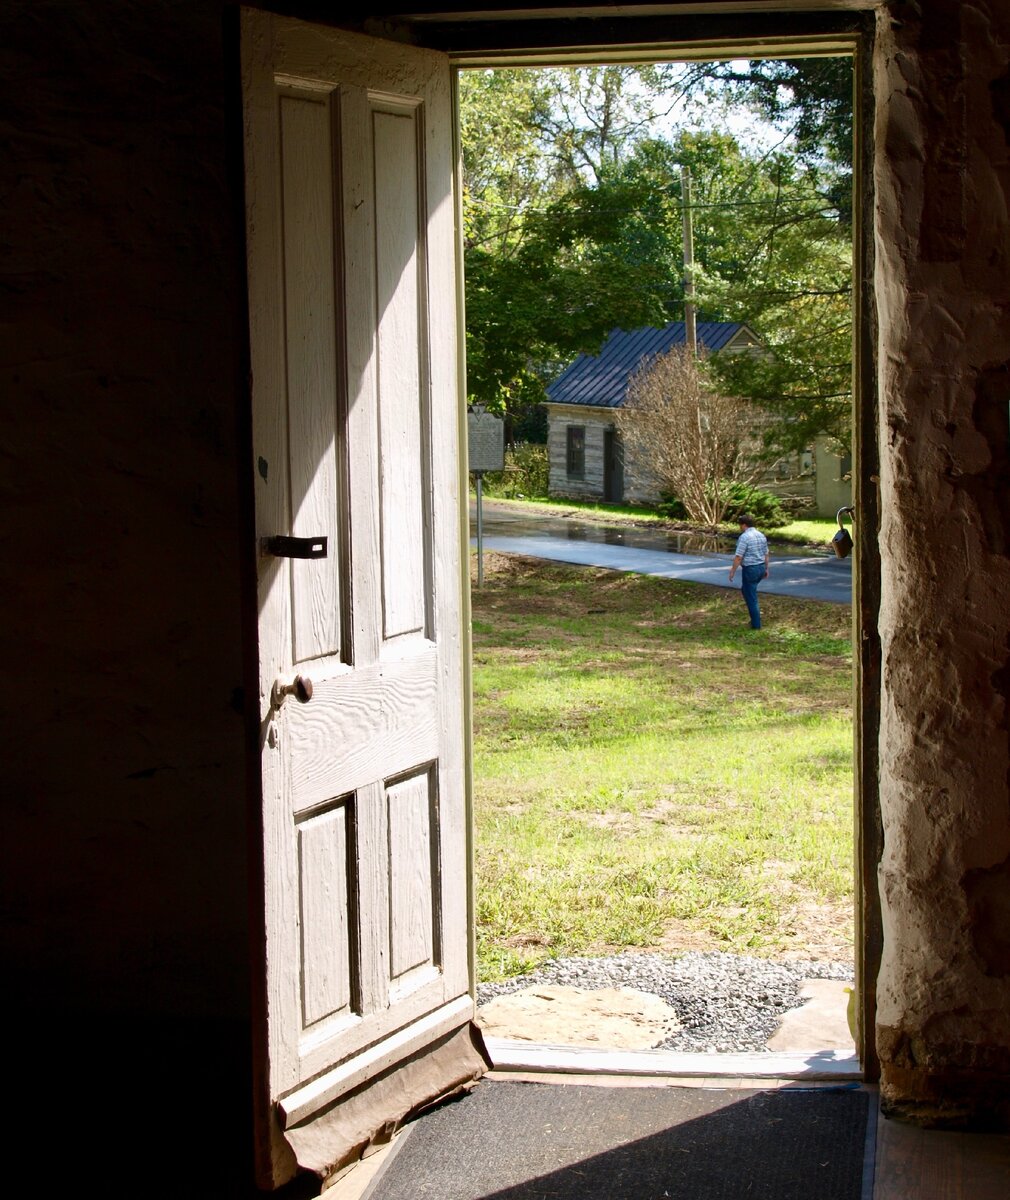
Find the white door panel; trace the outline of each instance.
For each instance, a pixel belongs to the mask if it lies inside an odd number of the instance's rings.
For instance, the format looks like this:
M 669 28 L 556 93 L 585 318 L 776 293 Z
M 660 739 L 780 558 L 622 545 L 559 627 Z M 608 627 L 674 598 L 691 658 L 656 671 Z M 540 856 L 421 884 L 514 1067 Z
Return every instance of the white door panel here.
M 468 843 L 463 695 L 457 315 L 450 75 L 446 56 L 244 10 L 242 31 L 254 447 L 258 538 L 328 539 L 326 557 L 260 557 L 260 704 L 262 736 L 266 1071 L 270 1115 L 279 1128 L 368 1078 L 370 1066 L 468 1019 Z M 272 1181 L 289 1174 L 275 1150 Z

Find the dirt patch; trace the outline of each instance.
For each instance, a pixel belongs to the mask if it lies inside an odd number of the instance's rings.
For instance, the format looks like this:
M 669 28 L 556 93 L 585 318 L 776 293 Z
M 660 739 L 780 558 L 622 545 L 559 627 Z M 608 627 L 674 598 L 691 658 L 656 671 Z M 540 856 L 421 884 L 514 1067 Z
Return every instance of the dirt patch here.
M 725 942 L 706 931 L 698 929 L 686 921 L 675 919 L 668 922 L 656 948 L 666 953 L 725 951 Z
M 809 959 L 835 961 L 851 961 L 854 953 L 854 916 L 851 902 L 837 902 L 833 904 L 798 902 L 783 915 L 780 924 L 782 937 L 792 943 L 774 956 L 785 961 Z
M 572 812 L 572 816 L 581 820 L 590 827 L 610 829 L 617 831 L 629 831 L 634 829 L 638 818 L 636 814 L 623 811 L 610 811 L 606 812 Z
M 644 819 L 656 822 L 665 822 L 672 814 L 680 814 L 683 807 L 668 800 L 660 800 L 649 808 L 641 811 L 640 816 Z M 670 791 L 677 791 L 672 786 Z
M 517 934 L 503 939 L 501 944 L 507 947 L 518 950 L 539 947 L 549 947 L 551 943 L 549 938 L 533 934 Z
M 777 925 L 777 940 L 787 943 L 775 949 L 759 949 L 754 952 L 773 961 L 807 961 L 851 962 L 854 954 L 852 903 L 818 904 L 801 902 L 790 907 Z M 675 919 L 668 922 L 655 948 L 668 953 L 726 951 L 727 945 L 723 938 L 698 926 L 697 922 Z

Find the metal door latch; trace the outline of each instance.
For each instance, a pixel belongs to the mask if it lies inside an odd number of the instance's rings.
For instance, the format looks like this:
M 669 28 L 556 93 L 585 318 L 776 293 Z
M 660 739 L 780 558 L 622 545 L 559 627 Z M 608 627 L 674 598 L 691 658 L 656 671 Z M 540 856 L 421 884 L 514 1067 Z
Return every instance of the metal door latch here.
M 278 557 L 305 559 L 326 558 L 327 554 L 328 539 L 326 536 L 311 538 L 302 538 L 287 536 L 274 536 L 261 539 L 262 554 Z

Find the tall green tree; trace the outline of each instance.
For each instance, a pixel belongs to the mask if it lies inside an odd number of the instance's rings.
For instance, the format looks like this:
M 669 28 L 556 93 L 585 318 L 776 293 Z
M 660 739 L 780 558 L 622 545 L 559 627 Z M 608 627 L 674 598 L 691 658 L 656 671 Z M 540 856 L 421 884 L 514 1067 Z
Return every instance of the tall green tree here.
M 851 190 L 853 155 L 853 73 L 851 57 L 836 56 L 798 59 L 770 59 L 706 64 L 706 81 L 722 89 L 732 102 L 744 104 L 789 139 L 789 151 L 814 173 L 824 197 L 835 204 L 843 221 L 851 218 Z
M 620 171 L 623 160 L 640 143 L 655 115 L 649 106 L 648 69 L 612 67 L 577 71 L 479 71 L 461 75 L 461 123 L 464 175 L 464 232 L 466 255 L 468 387 L 471 398 L 517 422 L 544 399 L 546 382 L 579 350 L 596 351 L 609 331 L 617 325 L 639 325 L 666 319 L 669 284 L 667 260 L 654 252 L 655 235 L 643 236 L 642 212 L 655 211 L 650 225 L 658 227 L 661 215 L 647 178 L 628 178 Z
M 640 143 L 654 138 L 657 124 L 683 109 L 706 75 L 705 64 L 679 64 L 662 67 L 650 66 L 611 66 L 579 68 L 555 68 L 544 73 L 544 82 L 551 100 L 538 130 L 557 176 L 573 186 L 581 182 L 599 185 L 610 171 L 631 156 Z
M 525 218 L 523 241 L 507 255 L 476 247 L 466 255 L 468 388 L 472 398 L 517 420 L 527 408 L 543 401 L 548 379 L 580 351 L 596 352 L 611 329 L 663 323 L 669 319 L 671 292 L 668 223 L 663 220 L 662 195 L 646 180 L 618 176 L 597 187 L 581 185 Z
M 771 453 L 805 448 L 822 431 L 833 437 L 839 450 L 848 450 L 851 440 L 851 259 L 853 75 L 851 58 L 829 57 L 792 60 L 763 60 L 708 64 L 705 77 L 725 99 L 747 106 L 782 135 L 781 147 L 761 158 L 761 178 L 751 180 L 752 219 L 740 225 L 739 246 L 746 270 L 728 270 L 700 249 L 701 287 L 706 303 L 728 318 L 747 321 L 762 337 L 766 352 L 760 358 L 723 356 L 712 364 L 723 388 L 734 389 L 777 417 L 765 434 Z
M 508 256 L 522 241 L 525 215 L 563 192 L 547 159 L 541 133 L 551 102 L 551 90 L 543 73 L 531 70 L 473 70 L 460 73 L 460 121 L 464 193 L 464 243 L 466 250 L 476 249 Z
M 752 272 L 737 280 L 717 279 L 707 273 L 701 285 L 711 302 L 732 318 L 746 320 L 762 338 L 761 355 L 724 355 L 713 358 L 712 369 L 723 389 L 744 397 L 775 418 L 764 434 L 770 455 L 807 448 L 820 433 L 829 434 L 840 453 L 850 448 L 852 419 L 851 362 L 852 328 L 851 293 L 851 240 L 837 221 L 808 219 L 800 223 L 769 224 L 762 237 L 751 237 Z

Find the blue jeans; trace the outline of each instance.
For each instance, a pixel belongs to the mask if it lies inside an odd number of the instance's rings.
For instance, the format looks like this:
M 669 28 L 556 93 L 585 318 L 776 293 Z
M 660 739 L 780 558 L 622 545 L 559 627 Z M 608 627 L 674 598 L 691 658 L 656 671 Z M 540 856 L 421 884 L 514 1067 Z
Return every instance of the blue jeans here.
M 764 578 L 765 572 L 764 563 L 745 565 L 741 566 L 742 592 L 750 617 L 751 629 L 761 629 L 761 621 L 757 595 L 758 583 Z

